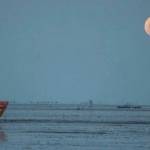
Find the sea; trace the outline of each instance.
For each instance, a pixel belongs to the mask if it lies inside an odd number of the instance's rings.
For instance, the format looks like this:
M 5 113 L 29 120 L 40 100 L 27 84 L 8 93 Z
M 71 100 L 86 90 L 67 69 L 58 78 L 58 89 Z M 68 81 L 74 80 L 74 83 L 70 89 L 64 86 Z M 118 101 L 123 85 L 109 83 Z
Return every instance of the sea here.
M 10 104 L 4 115 L 0 120 L 0 150 L 150 150 L 150 106 L 144 106 L 141 108 L 117 108 L 116 106 L 98 105 L 88 106 L 72 104 Z

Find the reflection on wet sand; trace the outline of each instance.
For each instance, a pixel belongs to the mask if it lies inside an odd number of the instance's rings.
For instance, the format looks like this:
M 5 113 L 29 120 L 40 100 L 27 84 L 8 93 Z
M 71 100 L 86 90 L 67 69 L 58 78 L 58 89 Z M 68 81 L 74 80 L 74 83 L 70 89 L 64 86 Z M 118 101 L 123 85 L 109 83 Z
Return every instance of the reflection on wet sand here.
M 4 131 L 3 131 L 1 127 L 0 128 L 0 142 L 2 142 L 6 141 L 6 135 Z

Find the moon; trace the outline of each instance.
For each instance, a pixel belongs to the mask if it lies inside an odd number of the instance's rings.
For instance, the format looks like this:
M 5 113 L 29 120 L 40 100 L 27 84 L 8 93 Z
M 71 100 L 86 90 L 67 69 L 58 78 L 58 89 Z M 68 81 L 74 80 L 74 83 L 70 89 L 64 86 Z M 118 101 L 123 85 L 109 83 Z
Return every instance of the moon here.
M 146 33 L 150 36 L 150 17 L 148 17 L 145 22 L 144 29 Z

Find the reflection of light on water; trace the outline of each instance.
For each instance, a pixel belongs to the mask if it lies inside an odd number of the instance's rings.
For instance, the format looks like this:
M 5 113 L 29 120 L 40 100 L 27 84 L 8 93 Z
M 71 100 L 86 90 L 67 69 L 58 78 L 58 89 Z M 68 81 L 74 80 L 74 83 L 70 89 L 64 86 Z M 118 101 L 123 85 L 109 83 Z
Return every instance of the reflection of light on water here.
M 6 141 L 6 136 L 4 130 L 3 132 L 1 127 L 0 130 L 0 142 Z

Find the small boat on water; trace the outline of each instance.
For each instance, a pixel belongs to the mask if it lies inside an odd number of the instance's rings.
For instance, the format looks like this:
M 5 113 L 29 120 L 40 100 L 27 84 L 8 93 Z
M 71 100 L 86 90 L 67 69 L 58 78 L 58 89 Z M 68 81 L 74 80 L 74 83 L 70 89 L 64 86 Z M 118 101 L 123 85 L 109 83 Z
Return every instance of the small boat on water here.
M 2 116 L 7 107 L 8 103 L 8 101 L 1 101 L 0 99 L 0 118 Z
M 139 105 L 132 105 L 126 104 L 124 105 L 120 105 L 116 107 L 119 108 L 124 108 L 135 109 L 139 109 L 143 107 Z

